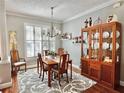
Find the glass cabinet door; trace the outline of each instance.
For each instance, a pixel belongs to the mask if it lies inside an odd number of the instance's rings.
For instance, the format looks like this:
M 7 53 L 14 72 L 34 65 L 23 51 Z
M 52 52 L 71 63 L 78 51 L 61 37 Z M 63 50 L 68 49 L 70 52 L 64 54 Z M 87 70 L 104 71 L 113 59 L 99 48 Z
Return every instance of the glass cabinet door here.
M 85 31 L 83 32 L 82 33 L 82 40 L 83 38 L 82 43 L 82 54 L 83 58 L 89 58 L 89 52 L 88 54 L 89 50 L 89 33 Z
M 112 40 L 113 36 L 112 27 L 108 28 L 104 28 L 104 30 L 102 27 L 102 53 L 101 51 L 102 55 L 102 62 L 104 62 L 108 63 L 112 62 L 112 56 L 113 44 L 113 40 L 112 42 L 113 38 Z
M 99 60 L 100 46 L 100 30 L 98 29 L 92 29 L 91 34 L 91 38 L 90 36 L 91 40 L 90 38 L 91 42 L 90 40 L 91 44 L 91 47 L 90 45 L 91 52 L 90 53 L 91 55 L 90 56 L 92 61 L 95 60 L 93 61 L 98 61 Z
M 121 29 L 119 28 L 117 28 L 116 33 L 116 45 L 115 43 L 116 47 L 116 62 L 120 62 L 121 58 L 120 60 L 121 53 L 121 49 L 120 44 L 121 46 L 121 32 L 120 34 Z
M 115 37 L 115 43 L 114 44 L 115 48 L 114 46 L 115 50 L 115 55 L 116 53 L 115 58 L 115 60 L 114 58 L 115 62 L 120 62 L 121 58 L 120 60 L 121 52 L 121 35 L 120 31 L 121 31 L 120 27 L 117 27 L 117 28 L 114 34 L 113 33 L 113 37 Z

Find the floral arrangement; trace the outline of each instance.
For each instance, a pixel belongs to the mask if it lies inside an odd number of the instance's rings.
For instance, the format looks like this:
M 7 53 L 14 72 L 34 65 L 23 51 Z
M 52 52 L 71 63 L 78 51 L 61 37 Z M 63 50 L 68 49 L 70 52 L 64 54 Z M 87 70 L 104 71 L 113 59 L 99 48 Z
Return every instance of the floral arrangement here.
M 50 50 L 49 55 L 54 56 L 57 54 L 53 51 L 51 51 Z

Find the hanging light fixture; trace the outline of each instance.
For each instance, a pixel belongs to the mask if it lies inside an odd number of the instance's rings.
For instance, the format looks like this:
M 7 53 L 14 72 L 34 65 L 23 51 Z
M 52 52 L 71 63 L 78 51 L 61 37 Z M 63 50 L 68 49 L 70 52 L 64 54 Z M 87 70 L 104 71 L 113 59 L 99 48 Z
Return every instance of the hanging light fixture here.
M 47 36 L 52 37 L 50 38 L 55 37 L 61 34 L 61 30 L 60 32 L 55 26 L 54 28 L 54 23 L 52 20 L 50 29 L 47 33 Z M 53 20 L 53 11 L 54 7 L 51 7 L 51 19 Z
M 52 38 L 58 36 L 62 39 L 72 39 L 72 33 L 63 33 L 58 29 L 54 26 L 54 24 L 53 19 L 54 21 L 53 15 L 53 11 L 55 7 L 51 7 L 51 20 L 52 18 L 50 30 L 47 32 L 47 36 L 51 37 Z

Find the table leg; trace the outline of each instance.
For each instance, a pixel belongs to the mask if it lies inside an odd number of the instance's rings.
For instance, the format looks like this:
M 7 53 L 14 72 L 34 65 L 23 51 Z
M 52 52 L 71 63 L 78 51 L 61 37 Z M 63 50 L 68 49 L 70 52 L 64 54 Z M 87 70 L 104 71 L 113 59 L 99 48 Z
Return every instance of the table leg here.
M 49 64 L 48 69 L 48 86 L 51 87 L 51 66 Z

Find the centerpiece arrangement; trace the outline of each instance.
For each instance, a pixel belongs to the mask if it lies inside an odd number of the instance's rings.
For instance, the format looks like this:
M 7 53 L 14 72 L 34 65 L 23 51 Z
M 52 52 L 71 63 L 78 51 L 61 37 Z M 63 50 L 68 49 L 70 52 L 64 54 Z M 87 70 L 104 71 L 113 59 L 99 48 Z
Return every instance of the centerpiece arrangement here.
M 54 52 L 56 51 L 49 51 L 48 55 L 52 57 L 53 59 L 57 54 Z

